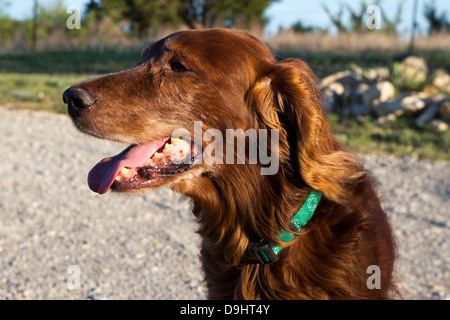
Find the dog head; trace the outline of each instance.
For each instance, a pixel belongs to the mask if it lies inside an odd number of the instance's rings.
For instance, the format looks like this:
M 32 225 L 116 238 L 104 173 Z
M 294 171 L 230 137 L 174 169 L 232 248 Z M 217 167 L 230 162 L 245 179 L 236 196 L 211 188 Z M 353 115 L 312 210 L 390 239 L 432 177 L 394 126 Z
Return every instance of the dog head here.
M 214 156 L 224 158 L 222 164 L 200 163 L 196 161 L 213 139 L 203 139 L 203 133 L 217 132 L 226 137 L 226 130 L 275 130 L 278 134 L 276 145 L 271 144 L 273 137 L 268 138 L 270 142 L 265 145 L 271 154 L 277 154 L 281 175 L 289 174 L 296 177 L 310 187 L 321 191 L 328 197 L 335 200 L 343 198 L 344 189 L 343 183 L 357 174 L 355 159 L 339 145 L 330 133 L 329 125 L 323 112 L 320 91 L 313 73 L 305 63 L 297 59 L 276 62 L 268 48 L 258 39 L 246 32 L 226 29 L 207 30 L 194 30 L 178 32 L 154 43 L 142 51 L 140 61 L 133 67 L 127 70 L 94 78 L 77 84 L 64 92 L 63 97 L 68 106 L 68 112 L 77 128 L 84 132 L 97 137 L 130 144 L 123 152 L 113 157 L 104 159 L 90 171 L 89 182 L 92 190 L 103 193 L 111 189 L 119 191 L 139 191 L 165 186 L 174 186 L 186 180 L 196 180 L 206 172 L 213 172 L 227 165 L 225 159 L 233 151 L 232 159 L 239 158 L 238 150 L 228 151 L 226 145 L 230 142 L 220 141 L 224 147 L 215 149 Z M 188 138 L 196 135 L 194 124 L 199 124 L 200 143 Z M 244 149 L 244 158 L 249 160 L 251 148 L 248 144 Z M 249 135 L 243 138 L 249 143 Z M 259 149 L 263 145 L 257 140 Z

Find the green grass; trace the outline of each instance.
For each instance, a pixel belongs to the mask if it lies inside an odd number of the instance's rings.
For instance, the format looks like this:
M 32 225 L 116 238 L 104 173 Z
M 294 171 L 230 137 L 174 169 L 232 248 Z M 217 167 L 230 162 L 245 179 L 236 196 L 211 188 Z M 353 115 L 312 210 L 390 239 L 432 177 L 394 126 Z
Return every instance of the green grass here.
M 25 54 L 4 55 L 0 56 L 0 73 L 34 73 L 57 74 L 101 74 L 119 71 L 132 67 L 138 62 L 140 55 L 140 51 L 101 50 L 81 50 L 79 51 L 66 52 L 62 51 L 29 53 Z
M 395 62 L 400 62 L 408 56 L 407 54 L 389 53 L 380 54 L 379 52 L 369 51 L 365 51 L 357 53 L 351 53 L 347 54 L 326 52 L 306 52 L 302 53 L 297 51 L 293 51 L 275 52 L 277 59 L 282 60 L 289 57 L 299 58 L 308 63 L 317 76 L 321 78 L 343 70 L 349 70 L 354 64 L 368 68 L 383 66 L 391 68 Z M 417 55 L 424 58 L 428 63 L 431 71 L 438 68 L 446 69 L 450 73 L 450 56 L 448 52 L 434 51 L 428 52 L 418 52 Z
M 132 67 L 139 61 L 140 51 L 136 50 L 125 51 L 111 50 L 84 50 L 69 52 L 60 51 L 7 55 L 0 55 L 0 73 L 35 73 L 58 74 L 75 73 L 100 74 L 118 71 Z M 277 59 L 282 60 L 289 57 L 295 57 L 305 60 L 320 78 L 345 69 L 350 69 L 351 65 L 355 63 L 366 68 L 381 66 L 391 66 L 394 61 L 401 61 L 408 55 L 404 54 L 382 54 L 370 51 L 348 54 L 325 52 L 303 52 L 284 50 L 286 51 L 274 51 Z M 450 72 L 450 56 L 448 52 L 432 51 L 418 54 L 427 60 L 432 68 L 443 68 Z
M 139 59 L 140 52 L 131 52 L 109 50 L 101 51 L 88 50 L 76 52 L 45 52 L 30 54 L 0 56 L 0 106 L 12 108 L 22 108 L 62 113 L 66 113 L 66 107 L 62 101 L 62 94 L 65 89 L 78 82 L 89 78 L 95 75 L 119 71 L 134 66 Z M 359 121 L 354 118 L 344 118 L 331 114 L 329 118 L 335 136 L 353 151 L 363 153 L 392 154 L 396 156 L 411 155 L 421 158 L 450 161 L 450 132 L 438 132 L 429 127 L 418 128 L 414 127 L 411 119 L 405 118 L 397 119 L 391 126 L 380 126 L 373 124 L 372 119 L 368 118 L 364 121 Z M 305 60 L 320 78 L 338 71 L 349 69 L 353 63 L 366 67 L 389 65 L 404 58 L 404 56 L 393 56 L 376 54 L 368 52 L 350 55 L 326 53 L 304 54 L 294 56 Z M 450 65 L 450 55 L 437 52 L 426 53 L 425 58 L 433 63 L 433 67 L 440 67 L 448 70 Z M 288 52 L 278 52 L 277 57 L 281 59 L 293 56 Z
M 58 74 L 76 73 L 87 74 L 104 74 L 130 68 L 138 62 L 140 55 L 140 50 L 114 50 L 110 49 L 100 50 L 91 49 L 68 52 L 62 51 L 4 55 L 0 55 L 0 73 L 35 73 Z M 319 77 L 324 77 L 338 71 L 351 68 L 352 63 L 368 68 L 379 66 L 391 66 L 393 62 L 402 60 L 408 55 L 404 54 L 384 53 L 369 51 L 355 53 L 309 52 L 304 52 L 284 50 L 285 51 L 273 51 L 279 61 L 289 57 L 299 58 L 305 60 Z M 450 72 L 450 56 L 448 52 L 436 51 L 420 52 L 417 54 L 426 59 L 432 69 L 443 68 Z
M 22 109 L 43 110 L 61 113 L 66 113 L 66 108 L 62 100 L 62 92 L 72 85 L 87 78 L 92 77 L 92 75 L 82 74 L 69 74 L 65 75 L 47 74 L 39 74 L 33 73 L 29 74 L 13 73 L 0 73 L 0 106 Z
M 96 75 L 114 72 L 129 68 L 136 64 L 139 59 L 140 52 L 136 51 L 102 50 L 87 50 L 83 51 L 63 52 L 42 52 L 14 55 L 0 55 L 0 106 L 5 106 L 13 108 L 23 108 L 37 110 L 42 110 L 65 113 L 66 108 L 62 101 L 62 94 L 65 89 L 78 82 Z
M 317 76 L 322 78 L 339 71 L 350 69 L 352 64 L 356 63 L 367 68 L 381 66 L 388 66 L 392 60 L 397 58 L 397 57 L 381 55 L 373 52 L 364 52 L 357 54 L 346 54 L 322 52 L 308 53 L 291 52 L 287 51 L 285 52 L 277 53 L 276 56 L 279 60 L 289 57 L 299 58 L 308 63 Z
M 396 156 L 402 156 L 409 155 L 421 159 L 441 160 L 450 161 L 450 132 L 439 132 L 429 126 L 425 126 L 418 128 L 414 126 L 413 119 L 405 117 L 399 117 L 391 125 L 378 125 L 369 117 L 365 117 L 363 120 L 350 117 L 343 118 L 334 114 L 330 114 L 329 119 L 332 129 L 333 135 L 353 152 L 379 154 L 390 154 Z

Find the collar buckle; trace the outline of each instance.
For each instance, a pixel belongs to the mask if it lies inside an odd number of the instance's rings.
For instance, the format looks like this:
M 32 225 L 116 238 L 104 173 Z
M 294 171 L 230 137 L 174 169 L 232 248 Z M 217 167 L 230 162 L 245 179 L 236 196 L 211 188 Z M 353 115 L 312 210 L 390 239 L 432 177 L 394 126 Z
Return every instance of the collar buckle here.
M 254 243 L 252 242 L 248 244 L 248 249 L 254 257 L 256 257 L 261 264 L 270 264 L 276 262 L 278 259 L 277 255 L 275 254 L 270 245 L 264 242 Z
M 249 242 L 245 253 L 244 254 L 242 264 L 249 264 L 256 263 L 254 257 L 262 264 L 270 264 L 276 262 L 278 259 L 277 255 L 282 249 L 282 247 L 269 244 L 267 244 L 264 239 L 257 243 Z M 290 221 L 291 226 L 298 232 L 306 225 L 314 213 L 319 203 L 322 194 L 320 191 L 312 190 L 308 195 L 305 201 L 300 209 Z M 283 230 L 281 230 L 277 237 L 280 240 L 284 242 L 290 242 L 296 235 Z

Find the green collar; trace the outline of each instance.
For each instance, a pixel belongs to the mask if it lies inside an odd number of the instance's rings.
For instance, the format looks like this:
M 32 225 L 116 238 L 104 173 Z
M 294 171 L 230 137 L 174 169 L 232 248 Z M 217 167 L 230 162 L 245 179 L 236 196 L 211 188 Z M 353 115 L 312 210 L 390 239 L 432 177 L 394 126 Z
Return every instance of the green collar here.
M 318 191 L 312 190 L 299 210 L 290 221 L 293 226 L 299 231 L 308 223 L 315 211 L 322 195 L 322 193 Z M 258 243 L 249 243 L 248 251 L 252 252 L 252 255 L 257 257 L 260 263 L 265 264 L 276 262 L 278 253 L 282 250 L 282 247 L 272 245 L 263 239 Z M 277 237 L 280 240 L 284 242 L 290 242 L 295 236 L 295 235 L 284 230 L 281 230 Z

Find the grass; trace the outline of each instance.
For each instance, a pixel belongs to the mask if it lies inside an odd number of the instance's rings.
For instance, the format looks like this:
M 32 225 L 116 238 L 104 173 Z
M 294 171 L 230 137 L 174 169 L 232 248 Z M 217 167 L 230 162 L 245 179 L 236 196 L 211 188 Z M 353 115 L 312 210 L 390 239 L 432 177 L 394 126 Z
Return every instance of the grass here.
M 349 117 L 343 118 L 333 113 L 328 116 L 332 129 L 333 135 L 353 152 L 377 154 L 390 154 L 396 156 L 402 156 L 409 155 L 419 159 L 443 160 L 450 161 L 450 132 L 438 132 L 434 129 L 428 126 L 424 126 L 419 128 L 414 126 L 414 119 L 406 117 L 399 117 L 391 125 L 377 125 L 372 118 L 368 117 L 362 118 Z
M 131 67 L 139 60 L 140 52 L 136 51 L 110 50 L 87 50 L 68 52 L 61 51 L 49 52 L 42 52 L 14 55 L 0 55 L 0 106 L 6 106 L 12 108 L 23 108 L 35 110 L 44 110 L 65 113 L 66 108 L 62 101 L 62 92 L 73 84 L 99 74 L 103 74 L 123 70 Z
M 12 108 L 50 111 L 60 113 L 66 113 L 66 108 L 62 100 L 62 92 L 75 83 L 88 78 L 93 75 L 81 74 L 69 74 L 64 76 L 55 74 L 41 74 L 33 73 L 24 75 L 20 73 L 2 73 L 0 77 L 0 106 L 4 106 Z
M 140 55 L 140 51 L 106 50 L 82 50 L 69 52 L 61 51 L 28 53 L 26 54 L 0 55 L 0 73 L 33 73 L 56 74 L 103 74 L 123 70 L 131 67 L 138 62 Z
M 41 52 L 33 54 L 11 55 L 0 56 L 0 106 L 11 108 L 21 108 L 66 113 L 66 108 L 62 101 L 62 92 L 73 84 L 91 77 L 95 75 L 119 71 L 133 66 L 139 59 L 140 51 L 96 50 L 69 52 Z M 399 118 L 389 126 L 375 125 L 371 118 L 366 118 L 364 122 L 354 118 L 344 118 L 331 114 L 329 118 L 334 135 L 354 152 L 384 154 L 392 154 L 396 156 L 412 155 L 422 159 L 445 160 L 450 162 L 450 132 L 439 132 L 427 127 L 415 128 L 411 119 L 405 118 Z M 349 69 L 353 63 L 367 67 L 384 66 L 389 65 L 404 58 L 404 55 L 384 54 L 369 51 L 353 53 L 307 52 L 292 52 L 287 49 L 283 51 L 275 51 L 277 58 L 298 57 L 306 61 L 319 77 L 324 77 L 334 72 Z M 450 55 L 437 51 L 424 53 L 424 57 L 433 63 L 433 67 L 450 69 Z

